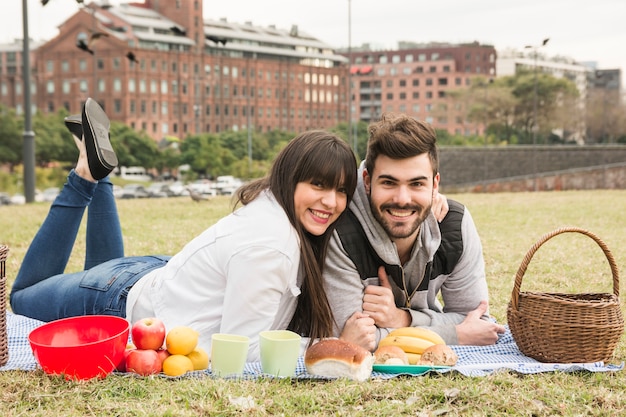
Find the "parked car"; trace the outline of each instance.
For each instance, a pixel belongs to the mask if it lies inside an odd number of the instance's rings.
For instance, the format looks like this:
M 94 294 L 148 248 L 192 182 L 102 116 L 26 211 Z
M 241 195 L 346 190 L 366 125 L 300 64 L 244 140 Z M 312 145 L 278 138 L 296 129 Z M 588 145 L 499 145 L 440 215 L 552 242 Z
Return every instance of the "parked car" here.
M 184 196 L 189 195 L 189 192 L 184 183 L 180 181 L 176 181 L 170 184 L 169 183 L 169 188 L 172 192 L 174 196 Z
M 1 194 L 0 192 L 0 205 L 8 205 L 12 204 L 10 195 L 6 193 L 2 192 Z
M 129 184 L 123 187 L 122 192 L 120 198 L 124 199 L 139 198 L 148 198 L 149 194 L 144 186 L 139 184 Z
M 57 187 L 52 187 L 45 189 L 42 193 L 42 201 L 48 202 L 52 202 L 60 192 L 60 189 Z
M 169 187 L 169 185 L 165 183 L 154 183 L 146 188 L 146 190 L 151 198 L 164 198 L 173 196 L 174 194 Z

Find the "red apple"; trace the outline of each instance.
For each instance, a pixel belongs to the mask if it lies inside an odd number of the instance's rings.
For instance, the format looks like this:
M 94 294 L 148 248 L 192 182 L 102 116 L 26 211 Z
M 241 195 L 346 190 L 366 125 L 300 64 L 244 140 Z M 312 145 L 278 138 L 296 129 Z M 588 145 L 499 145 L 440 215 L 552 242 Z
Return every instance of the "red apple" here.
M 131 328 L 132 340 L 135 345 L 138 349 L 148 349 L 157 350 L 162 347 L 165 339 L 166 331 L 165 325 L 160 319 L 152 317 L 153 318 L 146 318 L 136 321 Z
M 132 372 L 144 376 L 161 373 L 162 367 L 162 363 L 156 351 L 151 349 L 135 349 L 130 351 L 126 359 L 126 368 L 127 372 Z
M 120 362 L 116 367 L 116 370 L 122 372 L 126 372 L 126 362 L 128 355 L 132 350 L 136 349 L 135 345 L 131 343 L 128 343 L 125 350 L 122 358 Z
M 156 351 L 158 355 L 159 359 L 162 365 L 163 361 L 171 354 L 165 348 L 161 348 Z

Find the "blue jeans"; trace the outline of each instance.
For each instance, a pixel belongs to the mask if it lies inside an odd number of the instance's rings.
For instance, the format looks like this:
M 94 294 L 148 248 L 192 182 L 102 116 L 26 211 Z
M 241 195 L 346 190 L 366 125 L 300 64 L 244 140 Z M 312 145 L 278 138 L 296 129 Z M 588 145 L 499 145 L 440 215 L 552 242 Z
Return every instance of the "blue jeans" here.
M 12 287 L 10 298 L 11 307 L 14 313 L 45 321 L 49 321 L 73 316 L 102 314 L 126 317 L 126 299 L 130 288 L 146 273 L 167 263 L 169 256 L 125 257 L 120 222 L 110 180 L 106 178 L 94 183 L 83 179 L 71 171 L 63 188 L 53 203 L 47 216 L 28 249 Z M 84 271 L 64 274 L 84 213 L 87 206 L 86 249 Z

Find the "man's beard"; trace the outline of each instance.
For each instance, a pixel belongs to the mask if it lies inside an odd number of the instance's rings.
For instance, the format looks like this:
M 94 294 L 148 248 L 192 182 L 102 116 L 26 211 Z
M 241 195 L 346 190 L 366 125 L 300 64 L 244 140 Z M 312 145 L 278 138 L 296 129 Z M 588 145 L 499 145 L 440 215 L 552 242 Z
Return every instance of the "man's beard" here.
M 402 207 L 395 204 L 384 204 L 379 208 L 373 204 L 370 193 L 368 196 L 370 208 L 375 218 L 383 228 L 391 239 L 400 239 L 407 238 L 416 232 L 428 216 L 432 207 L 432 203 L 425 207 L 418 205 L 409 205 Z M 383 212 L 390 209 L 407 210 L 415 211 L 417 214 L 417 218 L 412 223 L 402 222 L 393 222 L 384 217 Z

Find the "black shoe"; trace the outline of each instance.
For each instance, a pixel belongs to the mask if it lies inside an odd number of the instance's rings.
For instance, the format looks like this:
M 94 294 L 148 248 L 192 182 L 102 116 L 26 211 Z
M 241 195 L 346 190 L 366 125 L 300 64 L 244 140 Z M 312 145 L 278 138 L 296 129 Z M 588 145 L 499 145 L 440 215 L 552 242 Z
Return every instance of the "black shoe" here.
M 83 132 L 82 125 L 82 118 L 81 114 L 72 115 L 68 116 L 64 119 L 65 124 L 69 131 L 75 136 L 82 141 Z
M 109 140 L 109 132 L 110 122 L 104 111 L 95 100 L 88 98 L 83 108 L 82 115 L 82 127 L 89 168 L 93 178 L 99 180 L 107 176 L 118 165 L 118 160 Z

